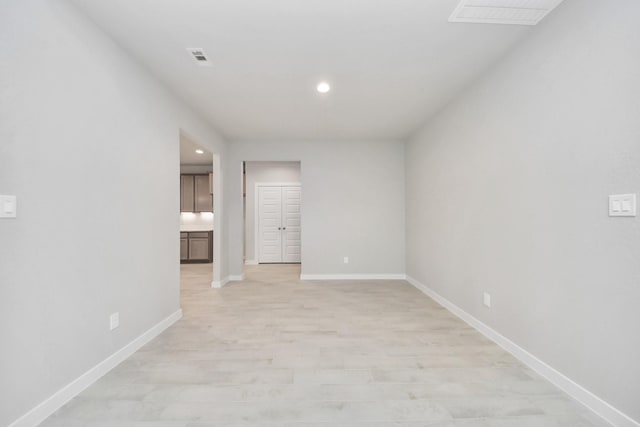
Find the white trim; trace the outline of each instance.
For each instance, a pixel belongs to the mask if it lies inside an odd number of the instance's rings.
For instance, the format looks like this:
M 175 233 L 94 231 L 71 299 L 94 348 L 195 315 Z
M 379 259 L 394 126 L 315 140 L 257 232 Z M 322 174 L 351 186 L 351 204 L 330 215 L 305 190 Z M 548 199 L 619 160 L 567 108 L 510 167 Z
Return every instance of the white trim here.
M 229 277 L 227 276 L 218 281 L 213 280 L 210 287 L 218 289 L 224 287 L 229 281 Z
M 246 265 L 258 265 L 259 263 L 258 261 L 254 259 L 255 260 L 245 260 L 244 263 Z
M 30 427 L 38 425 L 72 399 L 142 347 L 160 334 L 176 322 L 182 318 L 182 309 L 175 312 L 111 355 L 101 362 L 61 389 L 44 401 L 12 423 L 9 427 Z
M 406 280 L 407 276 L 405 274 L 300 274 L 300 280 Z
M 522 362 L 572 397 L 594 413 L 616 427 L 640 427 L 640 423 L 622 412 L 541 360 L 468 313 L 437 293 L 432 289 L 407 275 L 406 280 L 415 287 L 434 300 L 514 356 Z
M 183 136 L 211 152 L 212 156 L 211 169 L 213 184 L 213 242 L 212 272 L 213 282 L 221 282 L 222 270 L 221 256 L 223 252 L 223 237 L 221 232 L 216 231 L 223 230 L 224 204 L 223 190 L 224 186 L 222 164 L 220 154 L 216 153 L 214 148 L 210 147 L 209 144 L 199 140 L 187 132 L 183 128 L 179 128 L 178 133 L 179 140 Z
M 220 154 L 213 153 L 212 171 L 213 175 L 213 208 L 214 212 L 213 241 L 213 262 L 212 266 L 213 272 L 213 281 L 222 281 L 222 259 L 223 247 L 222 234 L 223 226 L 222 219 L 224 215 L 223 188 L 223 175 Z
M 223 287 L 232 281 L 240 281 L 244 280 L 245 276 L 243 272 L 241 275 L 230 275 L 225 277 L 219 281 L 212 281 L 211 286 L 213 288 L 219 289 Z
M 273 186 L 277 187 L 290 186 L 301 186 L 301 182 L 256 182 L 254 187 L 263 186 Z
M 256 259 L 256 264 L 259 264 L 260 260 L 259 245 L 259 240 L 260 236 L 259 231 L 259 187 L 273 187 L 296 186 L 301 187 L 301 182 L 255 182 L 254 185 L 254 256 Z

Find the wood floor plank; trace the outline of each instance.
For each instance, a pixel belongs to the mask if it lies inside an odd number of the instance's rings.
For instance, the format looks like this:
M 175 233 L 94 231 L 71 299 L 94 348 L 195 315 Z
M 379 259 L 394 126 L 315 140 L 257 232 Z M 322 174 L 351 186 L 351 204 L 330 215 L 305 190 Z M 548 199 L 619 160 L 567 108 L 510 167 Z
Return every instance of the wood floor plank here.
M 300 265 L 270 265 L 246 266 L 246 279 L 218 289 L 211 289 L 211 264 L 182 264 L 181 269 L 181 303 L 185 317 L 46 420 L 44 426 L 206 427 L 217 426 L 377 426 L 487 427 L 534 426 L 594 426 L 606 425 L 492 342 L 404 281 L 299 281 Z

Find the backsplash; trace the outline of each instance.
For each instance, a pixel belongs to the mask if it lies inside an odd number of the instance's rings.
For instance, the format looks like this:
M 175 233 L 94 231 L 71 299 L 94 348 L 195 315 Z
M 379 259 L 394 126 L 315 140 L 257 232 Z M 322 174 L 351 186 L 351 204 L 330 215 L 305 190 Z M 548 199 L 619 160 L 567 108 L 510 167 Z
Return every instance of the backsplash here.
M 180 214 L 180 231 L 206 231 L 213 230 L 214 214 L 210 212 L 194 213 L 184 213 L 184 212 Z

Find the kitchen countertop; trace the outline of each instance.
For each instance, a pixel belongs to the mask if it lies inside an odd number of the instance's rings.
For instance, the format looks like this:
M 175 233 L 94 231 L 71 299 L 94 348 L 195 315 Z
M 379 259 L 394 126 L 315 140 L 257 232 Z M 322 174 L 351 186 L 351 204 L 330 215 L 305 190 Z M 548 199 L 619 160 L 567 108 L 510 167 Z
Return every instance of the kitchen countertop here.
M 180 232 L 204 232 L 213 231 L 212 227 L 208 226 L 181 226 L 180 228 Z

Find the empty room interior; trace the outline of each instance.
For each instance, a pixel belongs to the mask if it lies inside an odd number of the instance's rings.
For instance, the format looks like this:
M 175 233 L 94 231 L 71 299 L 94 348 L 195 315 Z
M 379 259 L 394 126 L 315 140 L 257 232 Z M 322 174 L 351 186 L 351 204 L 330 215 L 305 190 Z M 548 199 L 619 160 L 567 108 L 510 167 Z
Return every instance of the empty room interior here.
M 640 222 L 635 209 L 640 188 L 640 2 L 636 0 L 1 0 L 0 13 L 0 426 L 106 427 L 319 426 L 401 427 L 640 426 Z

